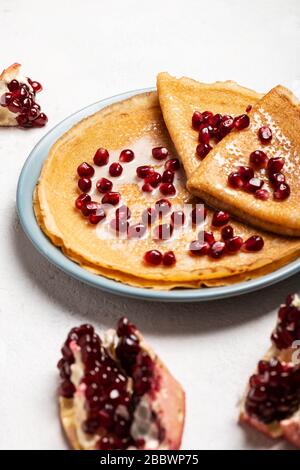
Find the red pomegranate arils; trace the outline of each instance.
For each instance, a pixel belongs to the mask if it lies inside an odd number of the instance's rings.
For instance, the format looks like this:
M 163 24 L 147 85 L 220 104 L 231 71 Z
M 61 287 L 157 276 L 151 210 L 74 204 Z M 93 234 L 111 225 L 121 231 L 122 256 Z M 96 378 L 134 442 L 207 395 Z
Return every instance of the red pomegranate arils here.
M 267 167 L 267 168 L 269 175 L 271 175 L 276 173 L 280 173 L 282 169 L 284 166 L 285 162 L 284 158 L 280 157 L 276 157 L 269 159 Z
M 226 241 L 226 248 L 228 252 L 233 253 L 234 253 L 240 250 L 243 244 L 243 239 L 239 236 L 235 236 L 227 240 Z
M 107 192 L 103 197 L 101 202 L 104 204 L 116 205 L 119 203 L 120 199 L 120 193 L 116 192 Z
M 113 183 L 109 180 L 108 179 L 103 177 L 97 181 L 96 186 L 97 190 L 101 193 L 105 193 L 111 191 L 113 186 Z
M 144 179 L 154 173 L 154 168 L 148 165 L 145 165 L 137 167 L 136 172 L 138 178 Z
M 201 143 L 197 145 L 196 150 L 197 155 L 202 159 L 206 157 L 212 148 L 212 146 L 208 144 L 205 144 Z
M 203 242 L 204 241 L 208 243 L 209 245 L 213 245 L 215 242 L 216 241 L 213 233 L 212 232 L 204 231 L 200 231 L 198 234 L 198 240 Z
M 152 156 L 157 160 L 162 160 L 166 159 L 169 153 L 167 148 L 163 147 L 157 147 L 152 149 Z
M 252 108 L 252 105 L 248 105 L 246 108 L 246 112 L 248 113 L 251 112 Z
M 192 120 L 192 126 L 195 130 L 199 130 L 200 125 L 203 123 L 204 119 L 202 113 L 198 111 L 196 111 L 193 113 Z
M 173 196 L 176 194 L 176 190 L 175 186 L 171 183 L 162 183 L 159 188 L 161 193 L 166 196 Z
M 82 209 L 83 205 L 87 204 L 86 203 L 91 201 L 91 196 L 85 193 L 81 193 L 77 198 L 75 202 L 75 207 L 80 210 Z
M 230 218 L 230 216 L 227 212 L 223 211 L 218 211 L 214 213 L 212 220 L 212 225 L 216 227 L 220 227 L 227 224 Z
M 210 132 L 208 127 L 206 126 L 202 127 L 200 127 L 198 138 L 199 142 L 203 144 L 207 144 L 208 146 L 210 139 Z
M 109 152 L 104 148 L 99 148 L 96 152 L 93 158 L 94 163 L 98 166 L 103 166 L 107 164 L 109 160 Z
M 261 142 L 266 144 L 270 142 L 272 138 L 272 133 L 271 129 L 267 126 L 263 126 L 259 129 L 258 134 L 258 136 L 261 141 Z
M 157 201 L 156 200 L 155 207 L 156 211 L 159 216 L 161 215 L 165 215 L 170 211 L 172 206 L 171 202 L 166 199 L 161 199 Z
M 239 166 L 238 169 L 238 174 L 240 175 L 244 182 L 248 182 L 250 179 L 254 177 L 254 171 L 251 167 L 245 166 Z
M 145 192 L 149 192 L 149 193 L 153 191 L 154 188 L 148 183 L 144 183 L 142 187 L 142 191 Z
M 180 169 L 180 163 L 178 158 L 174 158 L 166 161 L 165 165 L 165 169 L 168 170 L 172 171 L 176 171 Z
M 230 225 L 225 225 L 221 230 L 221 236 L 224 241 L 225 241 L 232 238 L 234 234 L 233 227 Z
M 248 115 L 247 114 L 243 114 L 239 116 L 237 116 L 234 120 L 234 127 L 238 130 L 242 130 L 248 127 L 250 123 L 250 119 Z
M 249 181 L 245 183 L 243 189 L 248 192 L 251 193 L 255 193 L 256 191 L 261 189 L 264 183 L 264 181 L 258 178 L 254 177 L 249 180 Z
M 169 267 L 174 265 L 175 263 L 176 265 L 176 257 L 173 251 L 169 251 L 165 253 L 164 253 L 163 257 L 163 261 L 162 261 L 164 266 L 168 266 Z
M 274 173 L 269 176 L 270 181 L 275 188 L 281 184 L 286 182 L 285 176 L 284 174 L 280 172 L 281 173 Z
M 236 189 L 240 189 L 243 187 L 244 183 L 244 181 L 240 174 L 237 172 L 232 172 L 228 177 L 228 183 L 232 188 Z
M 207 255 L 210 249 L 210 245 L 208 242 L 204 241 L 195 240 L 190 243 L 190 250 L 191 254 L 198 256 L 200 256 Z
M 117 177 L 121 175 L 123 171 L 123 168 L 121 164 L 117 162 L 115 162 L 111 164 L 109 168 L 109 174 L 113 177 Z
M 257 235 L 254 235 L 250 237 L 244 242 L 243 247 L 246 251 L 252 252 L 256 252 L 261 250 L 262 249 L 264 245 L 264 241 L 262 237 Z
M 150 175 L 145 178 L 145 184 L 149 184 L 152 188 L 157 188 L 161 181 L 161 177 L 160 173 L 154 171 L 154 172 L 150 174 Z
M 162 255 L 160 251 L 156 250 L 150 250 L 145 253 L 144 258 L 145 262 L 152 265 L 157 265 L 161 264 L 162 260 Z
M 231 117 L 229 117 L 221 122 L 219 126 L 219 132 L 221 137 L 225 137 L 234 127 L 234 119 Z
M 86 192 L 90 191 L 92 184 L 90 178 L 82 177 L 83 178 L 79 178 L 78 182 L 78 186 L 81 191 L 86 193 Z
M 210 246 L 209 252 L 209 256 L 215 259 L 219 259 L 220 258 L 225 254 L 226 250 L 226 246 L 224 242 L 220 241 L 216 241 L 213 245 Z
M 256 169 L 265 168 L 267 165 L 269 160 L 268 157 L 265 152 L 264 152 L 260 150 L 254 150 L 250 155 L 250 162 Z
M 101 208 L 96 210 L 96 213 L 93 213 L 89 215 L 89 222 L 92 224 L 97 224 L 103 220 L 104 218 L 105 220 L 106 215 L 103 209 Z
M 173 171 L 169 170 L 165 170 L 162 175 L 162 182 L 165 183 L 173 183 L 175 175 Z
M 203 119 L 204 121 L 208 121 L 213 115 L 214 114 L 210 111 L 205 111 L 202 113 Z
M 87 202 L 82 206 L 81 210 L 82 214 L 86 217 L 90 215 L 90 214 L 94 214 L 99 211 L 101 216 L 103 209 L 100 203 L 99 203 L 95 201 L 89 201 L 91 202 Z
M 280 183 L 276 188 L 273 194 L 275 200 L 282 201 L 286 199 L 290 196 L 290 186 L 286 183 Z
M 127 163 L 132 161 L 135 157 L 135 155 L 133 151 L 129 149 L 125 149 L 123 150 L 122 150 L 119 157 L 119 161 L 123 163 Z
M 264 189 L 258 189 L 254 194 L 257 199 L 263 200 L 265 201 L 269 199 L 270 195 L 268 190 Z

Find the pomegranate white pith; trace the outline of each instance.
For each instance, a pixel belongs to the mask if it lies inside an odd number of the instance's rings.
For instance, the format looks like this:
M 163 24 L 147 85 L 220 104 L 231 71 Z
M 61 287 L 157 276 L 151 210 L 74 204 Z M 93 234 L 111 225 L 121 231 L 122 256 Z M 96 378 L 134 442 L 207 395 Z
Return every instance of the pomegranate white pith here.
M 272 345 L 263 360 L 259 361 L 256 373 L 251 376 L 240 415 L 240 421 L 248 424 L 272 438 L 283 437 L 296 446 L 300 448 L 300 365 L 297 352 L 297 343 L 300 339 L 300 298 L 296 294 L 288 296 L 285 304 L 280 306 L 277 324 L 271 336 Z
M 185 403 L 184 393 L 181 387 L 157 357 L 145 344 L 141 335 L 127 319 L 121 319 L 116 330 L 108 330 L 102 342 L 89 324 L 72 329 L 62 349 L 63 358 L 58 363 L 62 380 L 60 388 L 60 402 L 62 423 L 72 446 L 77 449 L 178 449 L 180 446 L 184 423 Z

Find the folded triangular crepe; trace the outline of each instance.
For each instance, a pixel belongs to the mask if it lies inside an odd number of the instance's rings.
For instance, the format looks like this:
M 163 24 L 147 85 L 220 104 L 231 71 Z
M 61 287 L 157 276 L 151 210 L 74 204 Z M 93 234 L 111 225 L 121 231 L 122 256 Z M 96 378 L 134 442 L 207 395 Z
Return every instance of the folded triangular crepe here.
M 250 114 L 250 125 L 247 129 L 240 131 L 235 130 L 228 135 L 212 150 L 202 162 L 201 166 L 188 182 L 188 187 L 191 192 L 200 197 L 214 207 L 227 210 L 241 220 L 266 230 L 285 235 L 300 236 L 300 110 L 299 103 L 289 90 L 281 86 L 277 86 L 261 99 L 254 107 Z M 234 188 L 230 183 L 230 174 L 235 173 L 241 173 L 240 167 L 250 167 L 254 172 L 255 182 L 259 187 L 263 182 L 263 194 L 254 192 L 252 181 L 239 189 Z M 250 154 L 258 150 L 266 155 L 266 161 L 262 160 L 255 164 L 255 156 L 251 161 Z M 267 133 L 271 129 L 272 136 L 270 140 L 266 134 L 264 142 L 260 135 L 262 127 L 267 128 Z
M 248 105 L 253 105 L 263 96 L 258 93 L 247 88 L 243 87 L 232 81 L 221 82 L 217 82 L 209 84 L 201 83 L 185 77 L 178 79 L 166 73 L 160 73 L 157 77 L 157 87 L 160 105 L 163 113 L 164 120 L 177 151 L 183 163 L 188 178 L 192 176 L 202 161 L 196 154 L 196 147 L 198 143 L 198 134 L 192 127 L 192 116 L 195 110 L 203 112 L 207 110 L 211 112 L 235 116 L 244 113 Z

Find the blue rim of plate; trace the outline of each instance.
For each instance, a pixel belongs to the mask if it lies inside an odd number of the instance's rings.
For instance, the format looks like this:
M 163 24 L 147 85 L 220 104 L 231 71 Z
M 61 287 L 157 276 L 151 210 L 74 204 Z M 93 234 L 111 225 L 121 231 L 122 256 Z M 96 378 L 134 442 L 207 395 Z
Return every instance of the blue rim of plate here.
M 90 105 L 69 116 L 58 124 L 40 140 L 30 153 L 24 165 L 19 178 L 17 190 L 17 208 L 22 228 L 37 250 L 56 266 L 69 275 L 89 285 L 110 293 L 144 300 L 178 302 L 190 302 L 214 300 L 240 295 L 263 288 L 287 278 L 300 271 L 300 259 L 296 260 L 273 272 L 255 279 L 227 286 L 189 289 L 178 289 L 167 291 L 135 287 L 97 275 L 90 273 L 65 256 L 60 249 L 53 245 L 44 234 L 37 223 L 34 213 L 32 201 L 34 189 L 40 174 L 41 169 L 51 147 L 58 138 L 75 124 L 84 118 L 96 112 L 104 107 L 138 94 L 155 90 L 155 88 L 145 88 L 131 91 L 105 99 Z

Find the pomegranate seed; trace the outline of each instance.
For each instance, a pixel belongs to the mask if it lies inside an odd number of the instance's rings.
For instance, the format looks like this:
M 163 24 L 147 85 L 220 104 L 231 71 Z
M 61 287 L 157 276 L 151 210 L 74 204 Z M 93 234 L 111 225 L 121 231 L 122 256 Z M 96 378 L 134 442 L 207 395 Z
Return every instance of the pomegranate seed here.
M 161 176 L 160 173 L 154 171 L 153 173 L 148 176 L 145 180 L 146 185 L 147 183 L 151 185 L 153 189 L 154 188 L 155 188 L 160 184 L 161 180 Z
M 101 216 L 102 212 L 101 211 L 103 210 L 100 203 L 93 201 L 89 201 L 91 202 L 86 202 L 82 207 L 81 209 L 82 213 L 85 217 L 89 216 L 91 214 L 97 214 L 95 213 L 99 210 Z
M 229 225 L 224 226 L 221 231 L 221 236 L 224 241 L 228 240 L 232 238 L 234 234 L 233 227 Z
M 211 246 L 210 247 L 209 252 L 209 256 L 215 259 L 217 259 L 221 257 L 225 254 L 226 250 L 226 246 L 224 242 L 218 241 L 217 241 Z
M 161 224 L 155 227 L 154 231 L 153 232 L 153 238 L 156 240 L 165 240 L 169 239 L 172 235 L 173 231 L 173 226 L 167 223 L 165 224 Z
M 249 113 L 252 109 L 252 105 L 248 105 L 246 109 L 246 112 Z
M 28 116 L 25 114 L 21 114 L 17 116 L 16 119 L 18 123 L 21 127 L 26 127 L 27 124 L 29 120 L 28 121 Z
M 181 210 L 177 210 L 179 211 L 174 211 L 171 215 L 171 222 L 174 227 L 180 227 L 184 225 L 185 219 L 185 215 L 183 211 Z
M 240 250 L 243 244 L 243 239 L 239 236 L 235 236 L 227 240 L 226 241 L 226 247 L 229 253 L 234 253 Z
M 175 174 L 174 173 L 173 171 L 169 170 L 165 170 L 163 173 L 162 178 L 162 182 L 165 183 L 173 183 Z
M 144 179 L 154 173 L 154 168 L 150 166 L 146 165 L 142 166 L 137 167 L 136 172 L 137 176 L 142 179 Z
M 260 150 L 255 150 L 257 151 L 253 151 L 250 155 L 250 162 L 254 167 L 258 169 L 267 167 L 268 161 L 268 157 L 265 152 L 264 152 Z
M 214 128 L 218 127 L 222 121 L 222 115 L 218 113 L 208 118 L 208 123 Z
M 250 123 L 250 119 L 248 115 L 247 114 L 243 114 L 239 116 L 237 116 L 234 120 L 234 127 L 238 130 L 242 130 L 248 127 Z
M 156 250 L 150 250 L 145 253 L 144 258 L 145 262 L 154 265 L 159 265 L 162 261 L 162 255 L 160 251 Z
M 18 90 L 20 85 L 19 86 L 19 82 L 15 79 L 14 79 L 9 83 L 7 85 L 8 89 L 12 92 Z
M 143 212 L 142 217 L 142 222 L 143 220 L 144 224 L 149 225 L 153 224 L 157 218 L 157 214 L 158 216 L 156 209 L 152 208 L 148 208 Z
M 209 111 L 205 111 L 202 113 L 203 119 L 204 121 L 208 121 L 213 115 L 213 113 Z
M 175 171 L 179 170 L 180 166 L 180 163 L 178 158 L 173 158 L 175 159 L 170 159 L 166 161 L 165 166 L 165 168 L 166 170 Z
M 108 151 L 104 148 L 99 148 L 96 152 L 93 158 L 94 163 L 98 166 L 103 166 L 107 164 L 109 159 L 109 155 Z
M 129 224 L 127 220 L 125 219 L 115 218 L 117 219 L 112 219 L 110 222 L 110 226 L 112 230 L 118 233 L 123 233 L 127 232 L 127 231 Z
M 36 119 L 40 114 L 40 112 L 37 108 L 32 106 L 27 115 L 29 120 L 32 121 Z
M 85 177 L 90 178 L 94 175 L 95 171 L 93 167 L 86 162 L 84 162 L 78 166 L 77 171 L 78 175 L 81 177 Z
M 83 193 L 79 195 L 76 200 L 75 203 L 76 208 L 80 210 L 82 209 L 83 205 L 87 204 L 86 203 L 91 201 L 91 199 L 90 195 L 86 194 L 87 193 Z
M 212 148 L 212 146 L 208 144 L 205 144 L 201 143 L 197 145 L 196 150 L 197 155 L 201 158 L 205 158 Z
M 15 113 L 19 113 L 21 111 L 22 107 L 20 101 L 16 99 L 13 100 L 8 103 L 8 108 L 11 112 Z
M 274 199 L 282 201 L 288 198 L 290 194 L 290 186 L 286 183 L 283 183 L 279 184 L 273 194 L 274 198 Z
M 5 107 L 6 106 L 8 105 L 13 98 L 13 94 L 8 92 L 2 95 L 1 96 L 0 100 L 0 104 Z
M 254 172 L 252 168 L 251 167 L 243 166 L 239 166 L 238 169 L 238 174 L 240 175 L 244 182 L 247 182 L 254 177 Z
M 282 173 L 273 173 L 275 174 L 270 174 L 270 178 L 269 178 L 271 183 L 276 187 L 282 183 L 284 183 L 286 182 L 285 175 Z
M 169 153 L 167 148 L 163 147 L 157 147 L 152 149 L 152 156 L 157 160 L 163 160 L 167 158 L 168 154 Z
M 202 224 L 205 220 L 207 216 L 207 210 L 204 204 L 197 204 L 197 205 L 191 212 L 191 219 L 193 224 L 196 225 Z
M 109 168 L 109 174 L 113 177 L 117 177 L 121 175 L 123 171 L 123 168 L 121 164 L 117 162 L 115 162 L 111 164 Z
M 215 242 L 214 234 L 211 232 L 204 231 L 200 231 L 198 234 L 198 240 L 200 241 L 204 241 L 208 243 L 210 245 L 214 244 Z
M 254 194 L 257 199 L 264 200 L 268 200 L 269 198 L 269 194 L 268 190 L 264 189 L 260 189 L 256 191 L 255 194 Z
M 209 128 L 205 126 L 205 127 L 200 128 L 199 133 L 198 139 L 200 143 L 205 144 L 209 144 L 210 138 L 211 137 L 210 134 Z
M 230 218 L 230 216 L 227 212 L 223 211 L 218 211 L 214 213 L 212 220 L 212 225 L 216 227 L 220 227 L 227 224 Z
M 48 118 L 44 113 L 40 113 L 38 117 L 33 121 L 32 122 L 35 127 L 42 127 L 48 122 Z
M 81 177 L 83 178 L 79 178 L 78 182 L 78 186 L 81 191 L 86 193 L 86 192 L 90 191 L 92 184 L 91 180 L 90 179 L 86 177 Z
M 260 139 L 262 143 L 268 143 L 271 141 L 272 137 L 272 132 L 270 128 L 266 126 L 262 126 L 259 130 L 258 133 L 259 139 Z
M 174 196 L 176 193 L 176 189 L 174 185 L 170 183 L 162 183 L 159 188 L 161 193 L 166 196 Z
M 101 202 L 104 204 L 116 205 L 119 203 L 120 199 L 120 193 L 116 192 L 107 192 L 103 197 Z
M 31 99 L 30 98 L 26 98 L 23 100 L 22 107 L 22 111 L 24 112 L 28 112 L 29 108 L 31 108 L 31 107 L 33 103 Z
M 163 265 L 167 266 L 171 266 L 175 264 L 176 262 L 176 257 L 173 251 L 167 251 L 163 256 Z
M 106 216 L 105 212 L 104 212 L 103 208 L 98 208 L 96 211 L 96 213 L 93 213 L 89 215 L 89 222 L 92 224 L 97 224 L 103 220 Z
M 251 193 L 255 193 L 257 190 L 261 189 L 264 183 L 264 181 L 258 178 L 254 178 L 256 177 L 252 178 L 246 183 L 245 182 L 244 188 L 247 192 Z
M 113 187 L 113 183 L 109 180 L 108 179 L 104 177 L 97 181 L 96 186 L 97 190 L 101 193 L 105 193 L 111 191 L 112 187 Z
M 240 174 L 236 172 L 232 172 L 228 177 L 228 183 L 231 187 L 235 189 L 239 189 L 243 187 L 244 183 L 244 182 Z
M 41 84 L 39 82 L 30 80 L 29 78 L 28 81 L 30 84 L 34 92 L 35 93 L 39 93 L 43 89 Z
M 142 223 L 138 223 L 133 225 L 128 228 L 128 237 L 131 238 L 141 238 L 145 234 L 147 229 L 145 225 Z
M 280 157 L 276 157 L 269 159 L 269 161 L 267 167 L 268 172 L 269 176 L 275 173 L 280 173 L 285 163 L 285 162 L 284 158 Z
M 219 132 L 221 137 L 225 137 L 234 127 L 234 119 L 231 117 L 229 117 L 221 122 L 219 126 Z
M 133 151 L 129 149 L 124 149 L 126 150 L 122 150 L 119 157 L 119 161 L 123 163 L 127 163 L 132 161 L 135 157 L 135 155 Z
M 145 192 L 151 192 L 153 191 L 153 187 L 148 183 L 144 183 L 142 187 L 142 191 Z
M 190 252 L 194 255 L 200 256 L 208 254 L 208 253 L 210 249 L 210 245 L 208 242 L 204 241 L 195 240 L 190 243 Z
M 192 119 L 192 126 L 195 130 L 199 130 L 200 125 L 203 123 L 204 119 L 201 112 L 197 111 L 196 110 L 193 114 Z
M 116 218 L 121 219 L 130 219 L 131 215 L 131 213 L 130 208 L 125 205 L 123 205 L 116 209 Z
M 159 199 L 155 204 L 155 209 L 159 216 L 164 215 L 166 215 L 170 210 L 172 206 L 172 204 L 166 199 Z
M 65 380 L 60 386 L 59 390 L 59 394 L 64 397 L 67 398 L 72 398 L 75 392 L 75 388 L 73 384 L 68 380 Z
M 256 252 L 261 250 L 262 249 L 264 245 L 264 241 L 263 238 L 257 235 L 254 235 L 250 237 L 244 242 L 243 247 L 246 251 L 252 252 Z

